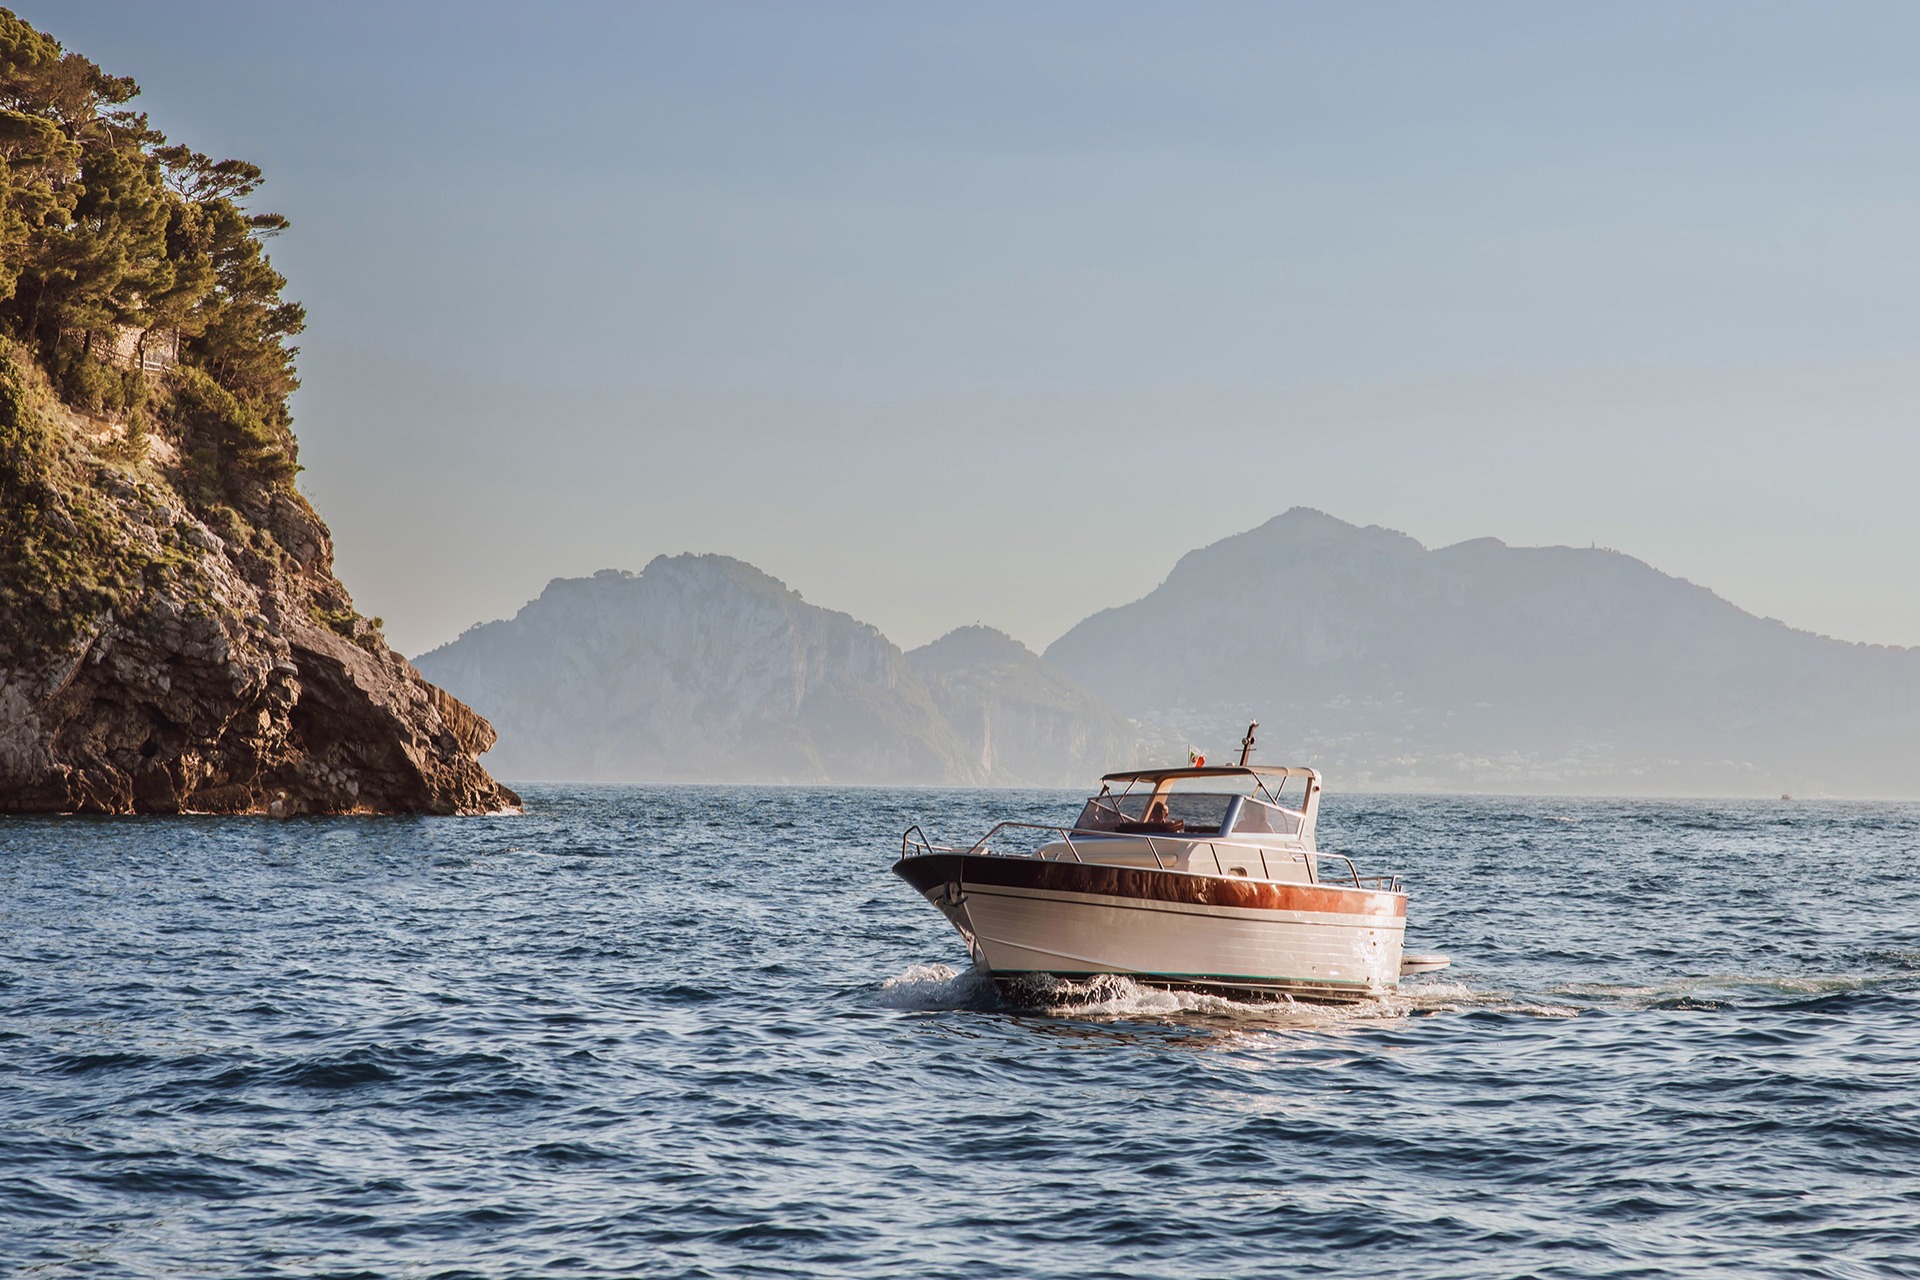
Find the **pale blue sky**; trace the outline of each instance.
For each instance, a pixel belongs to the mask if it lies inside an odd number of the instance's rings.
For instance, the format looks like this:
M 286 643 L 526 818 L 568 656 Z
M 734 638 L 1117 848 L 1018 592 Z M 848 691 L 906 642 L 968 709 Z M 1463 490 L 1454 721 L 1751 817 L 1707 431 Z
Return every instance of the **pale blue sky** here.
M 735 553 L 911 645 L 973 620 L 997 624 L 1039 647 L 1091 610 L 1142 595 L 1183 552 L 1302 503 L 1440 544 L 1469 537 L 1619 547 L 1765 614 L 1848 639 L 1920 644 L 1920 431 L 1920 172 L 1911 158 L 1920 121 L 1919 10 L 1907 5 L 729 6 L 28 2 L 19 12 L 146 90 L 142 105 L 179 141 L 267 166 L 266 205 L 294 219 L 273 253 L 312 315 L 297 406 L 307 487 L 334 528 L 346 583 L 409 653 L 515 608 L 551 578 L 689 549 Z

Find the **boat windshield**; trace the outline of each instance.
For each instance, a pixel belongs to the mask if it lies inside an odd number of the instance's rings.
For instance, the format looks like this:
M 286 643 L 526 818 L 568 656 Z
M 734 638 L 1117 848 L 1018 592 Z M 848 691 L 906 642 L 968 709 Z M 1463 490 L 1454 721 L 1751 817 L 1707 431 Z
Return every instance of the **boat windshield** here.
M 1301 814 L 1271 805 L 1249 796 L 1233 820 L 1232 830 L 1237 833 L 1275 834 L 1292 837 L 1300 834 L 1303 819 Z
M 1075 825 L 1078 830 L 1136 833 L 1220 834 L 1222 825 L 1237 794 L 1194 792 L 1174 792 L 1163 796 L 1164 812 L 1148 813 L 1155 798 L 1151 792 L 1135 791 L 1117 796 L 1104 793 L 1089 799 Z
M 1171 791 L 1159 797 L 1166 803 L 1164 812 L 1149 812 L 1155 798 L 1151 791 L 1138 790 L 1116 795 L 1104 792 L 1088 799 L 1074 825 L 1076 830 L 1133 834 L 1229 835 L 1225 825 L 1231 820 L 1231 832 L 1298 836 L 1303 816 L 1239 792 Z

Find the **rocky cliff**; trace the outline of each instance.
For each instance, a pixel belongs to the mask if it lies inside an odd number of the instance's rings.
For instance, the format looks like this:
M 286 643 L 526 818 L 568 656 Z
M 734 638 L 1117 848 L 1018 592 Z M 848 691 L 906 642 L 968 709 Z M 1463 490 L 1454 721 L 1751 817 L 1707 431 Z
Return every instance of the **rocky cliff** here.
M 924 783 L 977 780 L 966 750 L 899 649 L 872 626 L 814 605 L 751 565 L 716 555 L 682 555 L 656 558 L 639 574 L 608 570 L 586 579 L 557 579 L 512 619 L 485 624 L 417 660 L 424 673 L 484 711 L 501 729 L 498 766 L 519 777 L 585 780 L 689 780 Z
M 22 348 L 0 344 L 0 812 L 211 813 L 484 813 L 519 804 L 477 762 L 495 738 L 486 721 L 427 681 L 385 642 L 332 573 L 329 531 L 292 485 L 290 435 L 268 465 L 236 455 L 231 429 L 239 409 L 209 384 L 158 381 L 142 413 L 90 415 L 63 405 Z

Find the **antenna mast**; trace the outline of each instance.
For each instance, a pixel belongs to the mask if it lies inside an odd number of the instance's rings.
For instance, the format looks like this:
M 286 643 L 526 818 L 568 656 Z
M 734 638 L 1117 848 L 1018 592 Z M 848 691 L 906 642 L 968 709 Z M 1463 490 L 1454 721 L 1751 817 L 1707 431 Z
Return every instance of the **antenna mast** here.
M 1255 731 L 1259 726 L 1257 721 L 1250 723 L 1245 737 L 1241 741 L 1242 749 L 1239 762 L 1241 766 L 1247 765 L 1250 756 L 1254 750 L 1255 738 Z

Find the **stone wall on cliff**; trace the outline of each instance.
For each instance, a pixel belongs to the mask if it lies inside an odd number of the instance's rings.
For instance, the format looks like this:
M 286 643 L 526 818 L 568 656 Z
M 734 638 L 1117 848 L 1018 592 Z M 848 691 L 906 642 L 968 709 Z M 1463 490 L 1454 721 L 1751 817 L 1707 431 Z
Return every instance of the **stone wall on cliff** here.
M 253 476 L 168 431 L 164 382 L 144 419 L 90 417 L 60 403 L 21 348 L 0 348 L 0 812 L 172 813 L 477 813 L 517 807 L 518 797 L 492 780 L 477 758 L 495 739 L 487 721 L 426 681 L 357 610 L 332 570 L 332 539 L 318 515 L 285 477 Z

